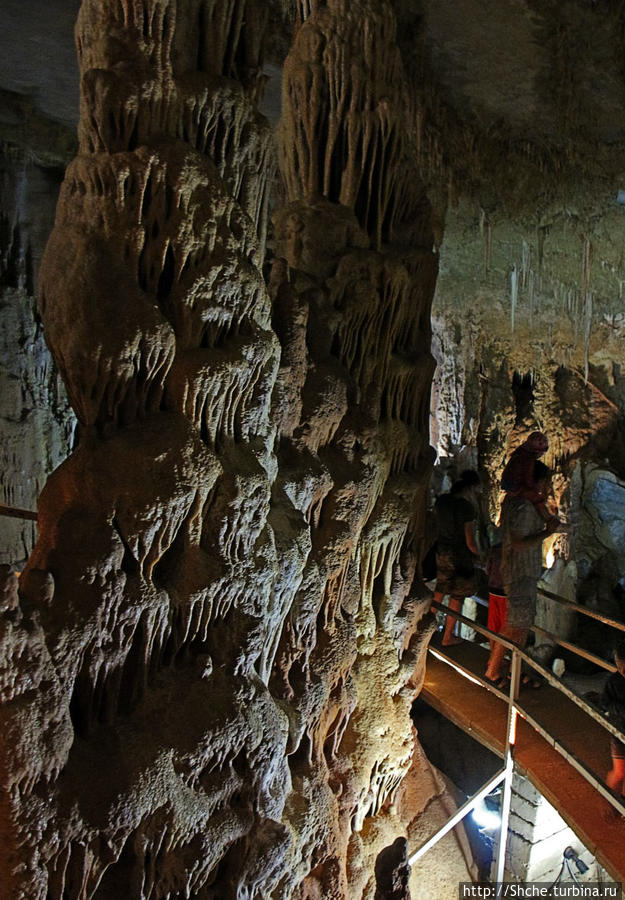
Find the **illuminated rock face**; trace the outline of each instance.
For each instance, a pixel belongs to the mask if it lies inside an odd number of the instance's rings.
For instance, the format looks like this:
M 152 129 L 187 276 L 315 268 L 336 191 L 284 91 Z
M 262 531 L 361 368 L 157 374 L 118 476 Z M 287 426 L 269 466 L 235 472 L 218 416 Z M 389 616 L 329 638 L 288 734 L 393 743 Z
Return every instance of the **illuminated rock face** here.
M 307 860 L 319 859 L 306 884 L 311 896 L 358 896 L 370 881 L 372 857 L 402 828 L 401 813 L 381 815 L 389 831 L 362 828 L 365 820 L 386 808 L 411 763 L 414 742 L 408 715 L 428 627 L 418 624 L 423 608 L 407 597 L 415 560 L 407 550 L 415 512 L 423 509 L 429 462 L 427 426 L 431 372 L 429 308 L 436 273 L 427 209 L 419 179 L 410 162 L 402 113 L 407 107 L 391 12 L 384 4 L 335 2 L 327 5 L 307 4 L 284 68 L 280 155 L 289 201 L 275 217 L 277 251 L 289 267 L 275 293 L 292 312 L 291 334 L 300 320 L 306 320 L 308 363 L 303 382 L 300 421 L 280 447 L 280 472 L 289 472 L 289 498 L 311 527 L 311 550 L 282 636 L 272 683 L 290 704 L 294 721 L 292 769 L 304 783 L 311 803 L 292 822 L 309 837 L 293 850 L 293 871 L 305 871 Z M 313 841 L 319 828 L 320 802 L 327 811 L 321 820 L 335 844 L 321 859 Z M 331 791 L 321 797 L 318 786 L 327 784 Z
M 84 0 L 76 27 L 81 79 L 80 149 L 66 174 L 40 277 L 40 310 L 47 339 L 80 425 L 80 445 L 50 478 L 40 497 L 38 542 L 19 581 L 3 570 L 1 641 L 3 711 L 0 878 L 10 896 L 36 898 L 364 896 L 375 891 L 375 857 L 407 829 L 436 787 L 414 788 L 419 757 L 408 711 L 423 674 L 427 601 L 409 593 L 418 553 L 430 459 L 427 431 L 431 371 L 429 310 L 436 274 L 427 203 L 411 163 L 404 122 L 407 106 L 391 12 L 383 2 L 305 4 L 285 71 L 285 107 L 280 154 L 289 196 L 275 217 L 277 254 L 266 286 L 263 275 L 273 139 L 257 109 L 264 4 L 245 0 Z

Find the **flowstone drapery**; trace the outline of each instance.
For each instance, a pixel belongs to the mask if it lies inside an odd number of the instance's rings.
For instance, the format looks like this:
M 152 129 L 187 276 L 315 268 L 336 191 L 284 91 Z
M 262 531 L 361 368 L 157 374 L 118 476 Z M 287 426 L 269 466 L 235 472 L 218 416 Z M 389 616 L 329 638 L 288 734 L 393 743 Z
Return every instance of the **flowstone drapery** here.
M 374 857 L 406 828 L 411 817 L 396 792 L 412 763 L 414 743 L 408 710 L 423 668 L 423 646 L 430 632 L 423 620 L 424 604 L 408 594 L 415 566 L 414 535 L 419 533 L 429 471 L 428 417 L 431 374 L 429 311 L 437 270 L 430 229 L 429 208 L 411 159 L 406 118 L 408 105 L 395 38 L 395 21 L 388 4 L 336 2 L 301 4 L 300 25 L 284 67 L 283 114 L 278 141 L 289 201 L 275 216 L 277 254 L 287 262 L 275 276 L 276 305 L 291 318 L 278 332 L 287 350 L 307 322 L 308 370 L 285 366 L 278 375 L 284 392 L 301 383 L 301 419 L 279 446 L 280 474 L 289 472 L 288 498 L 313 526 L 311 551 L 282 636 L 272 685 L 288 700 L 295 748 L 289 762 L 311 801 L 305 810 L 287 804 L 287 816 L 309 837 L 301 846 L 293 845 L 288 859 L 295 870 L 313 869 L 305 883 L 306 896 L 359 897 L 370 888 Z M 334 843 L 320 839 L 320 809 L 327 809 L 322 821 Z
M 40 276 L 40 309 L 48 342 L 79 422 L 79 446 L 52 475 L 40 497 L 38 542 L 19 580 L 3 570 L 1 639 L 2 881 L 11 896 L 29 898 L 144 898 L 362 897 L 375 891 L 375 859 L 420 812 L 412 779 L 409 805 L 404 775 L 415 770 L 410 705 L 423 673 L 427 602 L 411 594 L 430 462 L 427 429 L 431 374 L 429 311 L 436 274 L 427 202 L 410 161 L 404 91 L 393 16 L 385 2 L 305 4 L 286 67 L 281 147 L 288 197 L 274 219 L 276 249 L 267 286 L 263 277 L 269 190 L 274 174 L 272 134 L 258 111 L 264 4 L 249 0 L 84 0 L 76 26 L 81 80 L 80 152 L 67 171 Z
M 221 896 L 228 896 L 239 879 L 266 893 L 287 839 L 280 818 L 290 781 L 284 755 L 287 721 L 259 676 L 284 614 L 271 589 L 278 570 L 276 543 L 268 522 L 274 428 L 268 414 L 279 354 L 262 274 L 268 185 L 271 175 L 271 134 L 255 108 L 262 15 L 250 3 L 88 2 L 82 6 L 76 32 L 82 78 L 79 154 L 67 171 L 40 278 L 40 309 L 47 339 L 80 422 L 80 446 L 51 477 L 39 502 L 39 541 L 20 580 L 21 604 L 6 615 L 3 643 L 8 676 L 4 684 L 8 827 L 3 879 L 17 897 L 200 895 L 233 852 L 241 864 Z

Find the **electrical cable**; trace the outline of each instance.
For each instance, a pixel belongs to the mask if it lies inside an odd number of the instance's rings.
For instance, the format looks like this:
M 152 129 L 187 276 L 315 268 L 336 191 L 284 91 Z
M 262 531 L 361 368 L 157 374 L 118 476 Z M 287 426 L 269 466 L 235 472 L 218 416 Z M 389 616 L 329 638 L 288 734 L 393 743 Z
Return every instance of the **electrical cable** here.
M 565 865 L 567 861 L 566 859 L 563 859 L 559 872 L 554 881 L 549 885 L 548 890 L 549 890 L 559 883 L 563 873 Z
M 578 879 L 575 875 L 570 866 L 568 858 L 566 858 L 565 861 L 568 872 L 574 882 L 579 884 L 580 883 Z

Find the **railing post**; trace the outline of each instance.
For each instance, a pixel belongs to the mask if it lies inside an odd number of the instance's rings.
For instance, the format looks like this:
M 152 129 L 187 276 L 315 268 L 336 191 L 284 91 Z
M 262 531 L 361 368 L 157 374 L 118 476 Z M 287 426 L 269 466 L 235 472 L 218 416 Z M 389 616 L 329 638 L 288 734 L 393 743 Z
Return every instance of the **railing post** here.
M 496 872 L 496 884 L 503 881 L 505 865 L 505 856 L 511 800 L 514 765 L 514 758 L 513 754 L 516 737 L 516 728 L 517 710 L 515 704 L 520 689 L 521 657 L 515 649 L 512 654 L 510 689 L 508 700 L 507 735 L 506 747 L 504 784 L 501 806 L 501 819 L 500 832 L 497 851 Z
M 505 776 L 505 770 L 503 769 L 498 772 L 477 792 L 462 805 L 435 834 L 424 843 L 409 859 L 409 863 L 411 866 L 454 827 L 458 823 L 470 812 L 474 809 L 480 801 L 499 785 Z

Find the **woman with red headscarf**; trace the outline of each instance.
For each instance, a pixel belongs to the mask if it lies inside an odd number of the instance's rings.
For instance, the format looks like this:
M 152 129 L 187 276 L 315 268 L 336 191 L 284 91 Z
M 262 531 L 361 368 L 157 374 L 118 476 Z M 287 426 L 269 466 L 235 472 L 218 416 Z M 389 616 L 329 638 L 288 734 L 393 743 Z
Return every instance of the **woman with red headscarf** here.
M 547 451 L 549 446 L 547 437 L 543 432 L 535 431 L 513 452 L 503 471 L 501 479 L 501 487 L 509 494 L 518 495 L 532 489 L 535 481 L 534 470 L 536 461 Z

